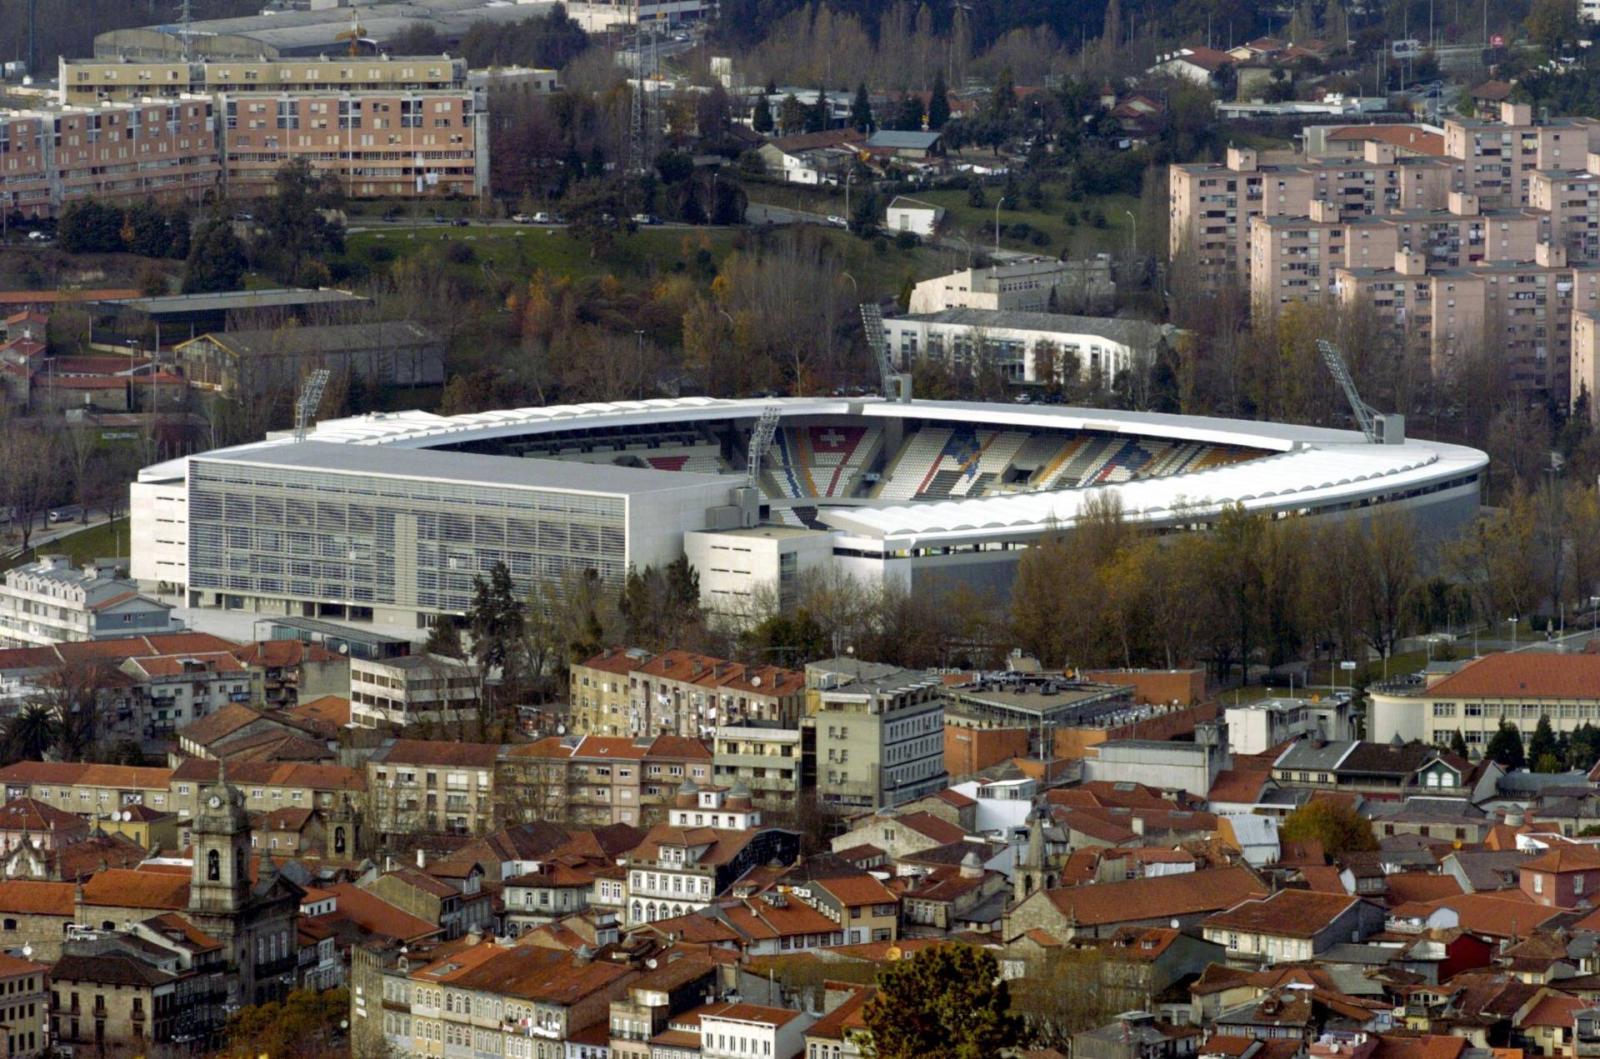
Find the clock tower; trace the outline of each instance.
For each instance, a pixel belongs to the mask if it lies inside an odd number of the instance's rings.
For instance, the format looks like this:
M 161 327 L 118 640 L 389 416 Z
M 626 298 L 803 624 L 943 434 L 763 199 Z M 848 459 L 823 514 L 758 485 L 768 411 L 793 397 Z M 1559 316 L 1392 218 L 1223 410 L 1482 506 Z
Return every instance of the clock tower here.
M 201 791 L 198 812 L 191 826 L 192 864 L 189 908 L 191 912 L 217 915 L 236 914 L 248 903 L 251 889 L 249 870 L 251 829 L 242 792 L 227 783 L 224 767 L 219 767 L 219 777 L 216 784 Z

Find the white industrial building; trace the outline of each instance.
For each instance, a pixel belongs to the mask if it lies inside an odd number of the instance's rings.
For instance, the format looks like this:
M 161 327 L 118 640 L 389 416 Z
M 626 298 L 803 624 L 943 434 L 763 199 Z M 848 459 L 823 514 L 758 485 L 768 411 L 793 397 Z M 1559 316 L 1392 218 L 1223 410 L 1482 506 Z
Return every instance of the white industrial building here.
M 1147 370 L 1158 349 L 1176 332 L 1170 326 L 1119 318 L 1073 316 L 1047 312 L 956 308 L 885 319 L 884 327 L 891 354 L 902 369 L 909 370 L 918 362 L 939 362 L 953 368 L 985 361 L 999 369 L 1010 383 L 1042 385 L 1072 381 L 1069 376 L 1081 378 L 1099 377 L 1108 387 L 1121 372 Z

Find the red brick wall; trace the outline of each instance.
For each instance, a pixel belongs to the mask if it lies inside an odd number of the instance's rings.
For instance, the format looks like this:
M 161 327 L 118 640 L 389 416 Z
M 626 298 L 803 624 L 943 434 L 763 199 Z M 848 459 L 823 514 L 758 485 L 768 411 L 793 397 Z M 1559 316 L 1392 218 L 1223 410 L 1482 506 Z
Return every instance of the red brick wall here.
M 1029 734 L 1026 728 L 970 728 L 946 724 L 944 731 L 944 757 L 947 771 L 953 780 L 967 777 L 983 769 L 1015 757 L 1027 757 L 1029 753 Z
M 1084 679 L 1095 682 L 1134 686 L 1135 702 L 1142 704 L 1166 704 L 1175 701 L 1183 705 L 1192 705 L 1206 699 L 1205 670 L 1198 668 L 1175 670 L 1107 670 L 1087 671 L 1082 674 Z

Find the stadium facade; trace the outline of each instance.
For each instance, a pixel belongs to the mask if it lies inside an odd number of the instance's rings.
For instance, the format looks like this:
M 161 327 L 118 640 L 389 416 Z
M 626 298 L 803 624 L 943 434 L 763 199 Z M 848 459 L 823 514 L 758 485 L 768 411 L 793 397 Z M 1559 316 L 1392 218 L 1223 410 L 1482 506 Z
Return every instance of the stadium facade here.
M 523 588 L 591 571 L 608 585 L 619 586 L 628 571 L 690 557 L 712 610 L 737 617 L 775 593 L 780 602 L 807 570 L 832 568 L 866 581 L 891 581 L 917 592 L 956 582 L 1005 589 L 1021 552 L 1042 536 L 1072 524 L 1092 495 L 1115 492 L 1128 519 L 1156 529 L 1202 529 L 1229 504 L 1280 516 L 1362 517 L 1381 509 L 1407 511 L 1425 535 L 1445 534 L 1475 516 L 1486 457 L 1474 449 L 1411 438 L 1371 444 L 1360 433 L 1314 427 L 1079 408 L 843 398 L 752 400 L 688 398 L 509 410 L 448 417 L 419 412 L 383 413 L 320 423 L 302 441 L 287 435 L 147 466 L 131 489 L 133 574 L 146 590 L 196 606 L 368 621 L 405 636 L 468 604 L 473 578 L 503 561 Z M 778 426 L 752 488 L 746 472 L 751 432 L 768 407 L 777 409 Z

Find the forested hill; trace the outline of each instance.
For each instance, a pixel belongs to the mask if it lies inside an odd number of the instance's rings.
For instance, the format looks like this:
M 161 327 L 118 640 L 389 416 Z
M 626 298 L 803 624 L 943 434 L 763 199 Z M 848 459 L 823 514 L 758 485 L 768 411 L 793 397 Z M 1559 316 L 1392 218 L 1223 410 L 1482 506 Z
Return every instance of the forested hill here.
M 39 74 L 53 78 L 59 57 L 84 57 L 92 55 L 95 35 L 107 31 L 173 21 L 177 18 L 177 0 L 36 0 Z M 29 0 L 0 0 L 0 61 L 24 60 L 27 49 Z M 194 20 L 256 14 L 262 6 L 262 0 L 192 0 Z

